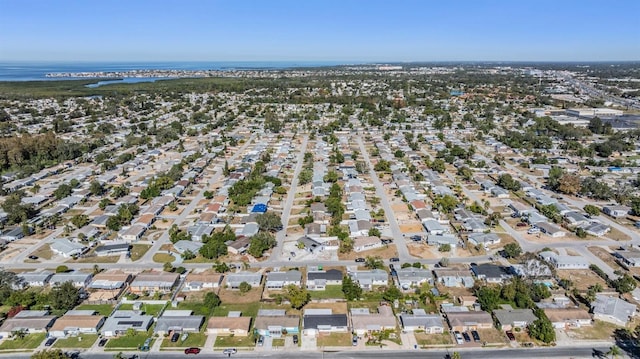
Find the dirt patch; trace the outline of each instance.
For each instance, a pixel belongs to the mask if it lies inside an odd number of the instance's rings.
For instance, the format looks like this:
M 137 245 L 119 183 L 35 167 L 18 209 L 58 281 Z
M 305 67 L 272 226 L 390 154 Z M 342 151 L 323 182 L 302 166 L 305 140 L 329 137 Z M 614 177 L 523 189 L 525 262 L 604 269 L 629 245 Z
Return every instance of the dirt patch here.
M 409 252 L 412 256 L 425 259 L 431 259 L 442 258 L 441 254 L 437 250 L 435 247 L 433 252 L 430 247 L 424 244 L 416 244 L 408 243 L 407 246 Z
M 353 260 L 356 258 L 364 258 L 370 256 L 374 257 L 378 256 L 384 259 L 386 259 L 399 256 L 395 245 L 391 244 L 383 247 L 365 251 L 359 252 L 339 253 L 338 256 L 340 260 Z
M 604 289 L 608 287 L 607 283 L 600 277 L 591 270 L 558 270 L 558 276 L 563 279 L 571 280 L 574 285 L 578 290 L 582 291 L 586 291 L 588 287 L 597 283 L 601 284 Z
M 619 270 L 624 271 L 625 269 L 618 264 L 613 256 L 607 249 L 600 247 L 595 246 L 593 247 L 588 247 L 588 250 L 591 252 L 604 262 L 615 271 L 615 270 Z
M 605 237 L 618 241 L 627 241 L 631 240 L 631 237 L 615 228 L 611 228 L 610 232 L 605 236 Z
M 234 290 L 222 288 L 218 294 L 223 303 L 252 303 L 257 302 L 261 299 L 262 293 L 262 286 L 253 288 L 247 293 L 242 293 L 238 290 Z
M 347 308 L 347 302 L 329 302 L 325 303 L 319 302 L 309 302 L 305 307 L 305 309 L 331 309 L 333 314 L 347 314 L 348 309 Z
M 399 203 L 401 204 L 395 204 L 391 205 L 392 210 L 397 213 L 408 213 L 409 211 L 407 204 L 403 203 Z
M 413 223 L 409 223 L 401 224 L 399 226 L 402 233 L 411 233 L 422 232 L 424 228 L 423 227 L 421 223 L 417 222 Z

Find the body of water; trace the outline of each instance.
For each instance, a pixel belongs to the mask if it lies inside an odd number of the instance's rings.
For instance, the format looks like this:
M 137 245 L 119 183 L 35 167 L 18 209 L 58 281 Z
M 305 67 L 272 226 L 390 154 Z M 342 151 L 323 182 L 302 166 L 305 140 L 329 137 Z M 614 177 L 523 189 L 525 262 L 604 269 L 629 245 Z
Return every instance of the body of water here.
M 256 62 L 249 61 L 243 62 L 232 62 L 227 62 L 81 62 L 77 63 L 61 62 L 0 62 L 0 81 L 34 81 L 71 79 L 69 78 L 49 78 L 45 76 L 50 73 L 107 72 L 139 70 L 230 70 L 253 69 L 278 69 L 312 67 L 335 66 L 345 64 L 340 62 L 312 62 L 278 61 Z

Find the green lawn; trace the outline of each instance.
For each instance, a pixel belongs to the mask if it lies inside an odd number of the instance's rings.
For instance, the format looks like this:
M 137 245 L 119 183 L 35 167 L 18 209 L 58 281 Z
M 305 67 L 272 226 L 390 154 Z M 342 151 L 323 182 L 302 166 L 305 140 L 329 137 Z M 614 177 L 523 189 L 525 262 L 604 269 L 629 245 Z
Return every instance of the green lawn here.
M 257 302 L 241 304 L 223 304 L 218 307 L 214 308 L 214 316 L 227 316 L 230 311 L 242 311 L 242 316 L 247 317 L 256 317 L 258 311 L 261 307 L 261 303 Z
M 173 255 L 165 253 L 157 253 L 153 255 L 153 261 L 157 263 L 163 263 L 172 262 L 176 259 Z
M 176 309 L 183 310 L 192 310 L 194 315 L 202 315 L 207 317 L 210 315 L 211 309 L 200 302 L 179 302 L 178 304 L 178 308 Z
M 150 334 L 146 332 L 139 332 L 132 336 L 128 336 L 126 335 L 119 337 L 111 339 L 108 341 L 105 347 L 108 348 L 137 348 L 143 344 L 144 344 L 145 340 L 150 337 Z M 153 344 L 153 340 L 151 345 L 150 343 L 150 348 Z
M 453 344 L 451 336 L 448 332 L 440 334 L 427 334 L 423 332 L 415 333 L 415 337 L 417 342 L 420 346 L 443 345 Z
M 141 309 L 141 311 L 145 312 L 146 314 L 155 316 L 161 311 L 164 306 L 164 305 L 157 304 L 159 305 L 151 304 L 142 304 Z M 132 310 L 133 308 L 133 303 L 123 303 L 119 308 L 119 310 Z
M 344 294 L 342 291 L 342 285 L 328 285 L 324 291 L 321 290 L 317 291 L 309 291 L 310 295 L 311 295 L 311 299 L 344 299 Z
M 183 347 L 181 348 L 190 347 L 204 347 L 207 337 L 204 333 L 189 333 L 188 337 L 185 341 L 181 341 L 180 339 L 176 342 L 171 342 L 169 338 L 164 339 L 161 345 L 162 348 L 166 348 Z
M 215 261 L 211 259 L 208 259 L 198 254 L 195 258 L 187 260 L 184 260 L 183 263 L 212 263 Z
M 147 251 L 151 248 L 151 245 L 145 244 L 133 244 L 130 252 L 132 261 L 136 261 L 143 257 Z
M 24 338 L 20 339 L 16 338 L 12 340 L 8 339 L 4 341 L 4 342 L 0 344 L 0 349 L 34 349 L 38 347 L 46 337 L 46 333 L 39 333 L 35 334 L 25 335 Z
M 213 347 L 223 347 L 221 348 L 234 347 L 251 348 L 255 347 L 255 341 L 252 335 L 246 336 L 217 336 L 216 341 Z
M 93 310 L 104 316 L 108 316 L 112 313 L 114 306 L 109 304 L 83 304 L 79 306 L 74 309 L 81 310 Z
M 284 347 L 285 343 L 285 339 L 280 338 L 278 339 L 273 339 L 272 342 L 272 346 L 275 347 Z
M 318 336 L 317 343 L 317 347 L 328 346 L 352 346 L 352 334 L 348 333 L 331 333 L 327 335 L 323 334 Z
M 98 338 L 98 334 L 84 334 L 76 337 L 71 337 L 63 339 L 59 339 L 55 342 L 53 346 L 59 348 L 90 348 L 95 342 Z

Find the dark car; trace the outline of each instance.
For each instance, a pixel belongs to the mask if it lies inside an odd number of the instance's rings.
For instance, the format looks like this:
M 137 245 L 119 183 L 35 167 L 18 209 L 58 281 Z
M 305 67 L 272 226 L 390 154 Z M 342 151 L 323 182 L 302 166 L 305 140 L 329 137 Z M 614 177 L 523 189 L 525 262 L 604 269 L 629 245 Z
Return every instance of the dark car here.
M 199 354 L 201 350 L 200 348 L 190 347 L 192 348 L 186 348 L 184 352 L 186 354 Z
M 177 342 L 180 337 L 180 334 L 176 332 L 174 332 L 171 337 L 170 341 L 173 342 Z
M 515 225 L 518 227 L 525 227 L 528 225 L 524 222 L 519 222 Z
M 45 347 L 46 345 L 47 347 L 51 346 L 55 343 L 56 339 L 57 338 L 50 337 L 52 338 L 48 338 L 45 343 Z
M 356 257 L 355 262 L 361 263 L 359 262 L 365 262 L 365 258 L 357 258 Z
M 480 338 L 479 334 L 476 330 L 472 330 L 474 331 L 471 331 L 472 336 L 475 342 L 480 342 Z
M 467 332 L 463 332 L 462 334 L 465 341 L 466 342 L 470 342 L 471 340 L 471 339 L 468 333 Z
M 100 340 L 98 344 L 99 347 L 104 347 L 108 341 L 108 339 L 104 338 L 100 339 Z
M 264 336 L 260 336 L 257 341 L 258 346 L 263 346 L 264 342 Z
M 34 255 L 29 255 L 28 258 L 32 260 L 36 260 L 40 258 L 39 257 Z
M 505 332 L 507 336 L 510 341 L 514 341 L 516 340 L 514 335 L 512 331 L 511 332 L 510 330 Z
M 299 340 L 298 335 L 293 335 L 293 342 L 294 344 L 298 344 Z
M 411 240 L 416 241 L 421 241 L 422 239 L 423 238 L 419 235 L 412 235 L 410 238 Z
M 399 262 L 399 258 L 397 257 L 392 257 L 391 259 L 390 257 L 390 262 Z

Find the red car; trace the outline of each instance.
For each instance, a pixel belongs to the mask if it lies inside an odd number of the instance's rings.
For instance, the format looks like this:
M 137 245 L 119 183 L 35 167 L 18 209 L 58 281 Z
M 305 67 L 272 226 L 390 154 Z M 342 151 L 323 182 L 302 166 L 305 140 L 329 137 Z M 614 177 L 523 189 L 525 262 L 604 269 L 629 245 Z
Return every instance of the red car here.
M 199 354 L 201 350 L 200 348 L 190 347 L 192 348 L 189 348 L 185 349 L 184 353 L 187 354 Z

